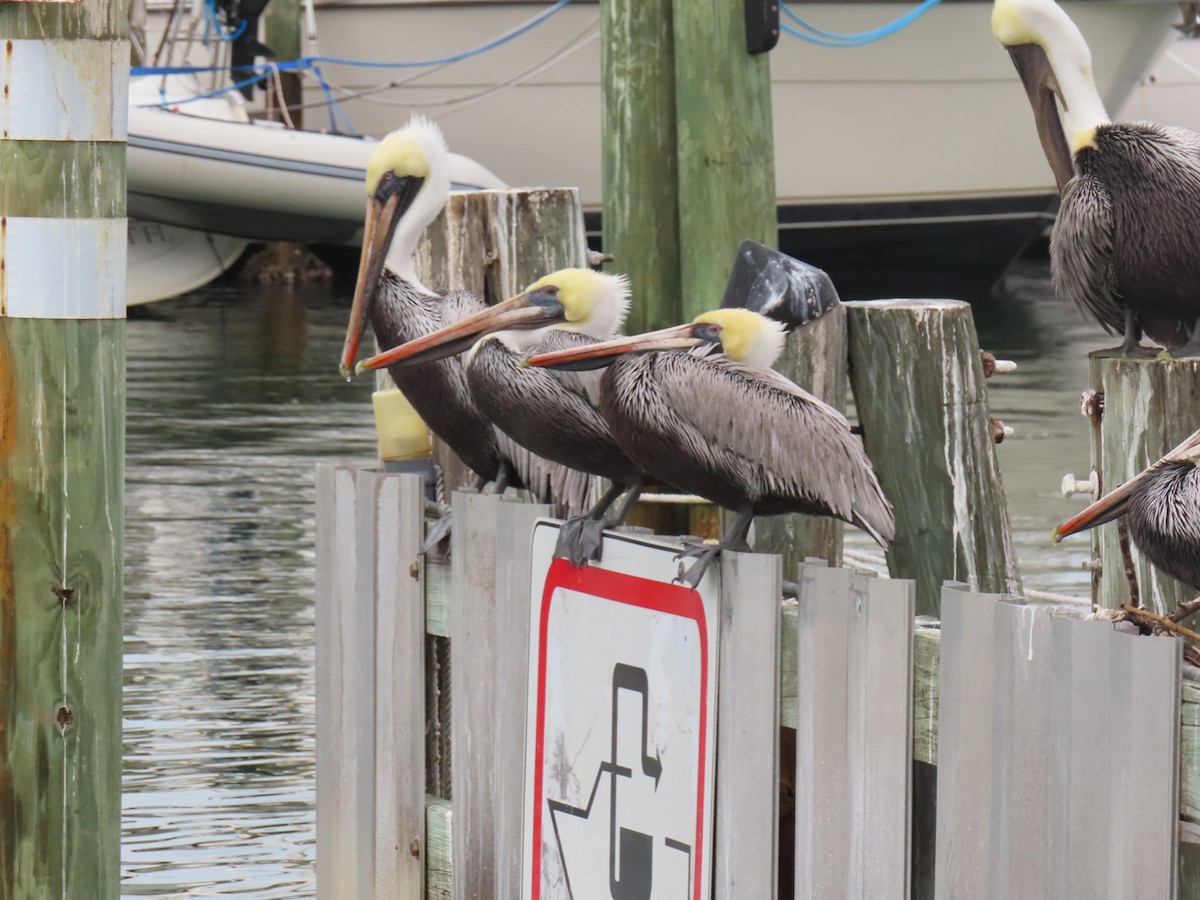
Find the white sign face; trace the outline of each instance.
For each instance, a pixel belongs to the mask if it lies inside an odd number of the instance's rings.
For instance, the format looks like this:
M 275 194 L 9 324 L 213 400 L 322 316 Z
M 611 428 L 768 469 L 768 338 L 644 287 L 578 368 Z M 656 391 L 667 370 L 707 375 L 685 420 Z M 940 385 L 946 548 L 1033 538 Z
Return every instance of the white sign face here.
M 669 581 L 679 572 L 673 548 L 634 537 L 605 537 L 602 564 L 578 568 L 551 557 L 558 533 L 556 524 L 538 523 L 533 538 L 531 645 L 526 753 L 523 897 L 527 900 L 661 900 L 698 900 L 709 896 L 718 619 L 715 565 L 696 591 Z

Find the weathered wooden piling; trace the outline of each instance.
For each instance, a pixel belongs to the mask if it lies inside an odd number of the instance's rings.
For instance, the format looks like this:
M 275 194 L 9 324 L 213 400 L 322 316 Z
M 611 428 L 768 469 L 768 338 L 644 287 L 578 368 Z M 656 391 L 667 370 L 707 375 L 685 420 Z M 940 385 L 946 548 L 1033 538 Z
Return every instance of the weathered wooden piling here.
M 1089 355 L 1092 388 L 1104 396 L 1098 410 L 1099 428 L 1093 428 L 1092 462 L 1099 479 L 1101 495 L 1115 488 L 1163 456 L 1200 426 L 1200 361 L 1191 359 L 1175 360 L 1124 359 L 1097 352 Z M 1094 601 L 1103 607 L 1117 608 L 1132 601 L 1131 577 L 1136 578 L 1141 605 L 1162 615 L 1173 611 L 1180 601 L 1193 599 L 1195 590 L 1161 573 L 1147 561 L 1127 536 L 1122 540 L 1123 524 L 1120 520 L 1094 529 L 1093 552 L 1102 569 L 1094 583 Z
M 302 26 L 303 9 L 300 0 L 271 0 L 263 15 L 264 42 L 273 50 L 277 60 L 292 60 L 302 57 Z M 303 110 L 299 108 L 303 101 L 302 81 L 300 72 L 279 72 L 279 83 L 282 87 L 282 96 L 276 96 L 277 104 L 274 119 L 281 121 L 289 121 L 294 128 L 303 128 Z M 264 91 L 275 92 L 277 86 L 273 77 L 260 83 Z M 286 116 L 279 106 L 287 107 Z M 246 74 L 236 73 L 245 78 Z
M 0 3 L 0 28 L 4 57 L 4 99 L 0 109 L 0 897 L 115 898 L 119 893 L 122 675 L 124 385 L 126 276 L 125 159 L 128 53 L 126 5 L 100 0 L 77 3 Z
M 630 276 L 635 299 L 628 326 L 633 333 L 684 321 L 718 304 L 739 242 L 749 237 L 775 247 L 777 238 L 769 64 L 767 55 L 748 55 L 743 6 L 715 0 L 618 0 L 602 4 L 604 247 L 615 258 L 610 268 Z
M 891 575 L 917 580 L 916 614 L 938 614 L 943 581 L 967 582 L 980 591 L 1019 593 L 1020 585 L 1005 498 L 987 407 L 985 381 L 970 305 L 947 300 L 897 300 L 848 303 L 850 376 L 865 447 L 896 514 L 897 536 L 887 555 Z

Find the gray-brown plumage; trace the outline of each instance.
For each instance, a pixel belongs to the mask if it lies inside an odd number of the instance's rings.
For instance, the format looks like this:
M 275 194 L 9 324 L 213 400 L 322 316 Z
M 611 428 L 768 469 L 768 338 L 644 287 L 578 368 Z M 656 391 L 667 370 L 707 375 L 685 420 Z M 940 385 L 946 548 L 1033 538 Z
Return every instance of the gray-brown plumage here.
M 623 319 L 629 300 L 625 279 L 575 267 L 546 275 L 517 296 L 432 333 L 413 339 L 361 364 L 364 369 L 386 367 L 402 375 L 470 348 L 465 364 L 466 382 L 477 409 L 501 434 L 530 453 L 551 461 L 585 487 L 591 475 L 610 479 L 614 485 L 585 516 L 574 515 L 562 528 L 559 550 L 576 564 L 598 556 L 604 527 L 621 523 L 640 490 L 643 472 L 623 453 L 597 409 L 600 373 L 556 372 L 524 366 L 527 354 L 585 347 L 612 335 Z M 615 518 L 604 518 L 608 507 L 628 488 L 630 494 Z M 564 489 L 555 483 L 555 496 L 560 496 Z
M 1123 335 L 1122 352 L 1128 356 L 1147 353 L 1139 344 L 1142 332 L 1180 355 L 1200 354 L 1200 261 L 1200 136 L 1187 130 L 1149 124 L 1114 123 L 1109 119 L 1095 84 L 1090 51 L 1079 29 L 1053 0 L 994 0 L 992 18 L 993 33 L 1012 58 L 1032 106 L 1037 131 L 1063 200 L 1051 236 L 1052 280 L 1057 294 L 1070 300 L 1110 332 Z
M 531 357 L 530 365 L 564 367 L 609 363 L 601 383 L 600 408 L 615 438 L 631 460 L 653 477 L 739 513 L 737 519 L 718 545 L 704 550 L 683 579 L 695 587 L 718 549 L 747 549 L 746 537 L 754 516 L 796 512 L 838 518 L 862 528 L 884 547 L 894 536 L 894 516 L 865 453 L 842 414 L 767 367 L 777 356 L 783 335 L 778 324 L 746 310 L 724 309 L 704 314 L 690 325 L 557 354 Z
M 1198 430 L 1161 459 L 1056 529 L 1054 533 L 1055 541 L 1125 515 L 1132 541 L 1151 563 L 1166 574 L 1183 582 L 1200 592 L 1200 442 Z
M 1097 126 L 1093 146 L 1085 147 L 1073 156 L 1075 176 L 1067 183 L 1051 240 L 1052 279 L 1057 292 L 1091 314 L 1110 334 L 1127 334 L 1127 311 L 1137 318 L 1134 324 L 1153 340 L 1169 348 L 1179 348 L 1189 341 L 1200 311 L 1200 135 L 1184 129 L 1145 124 L 1113 124 Z

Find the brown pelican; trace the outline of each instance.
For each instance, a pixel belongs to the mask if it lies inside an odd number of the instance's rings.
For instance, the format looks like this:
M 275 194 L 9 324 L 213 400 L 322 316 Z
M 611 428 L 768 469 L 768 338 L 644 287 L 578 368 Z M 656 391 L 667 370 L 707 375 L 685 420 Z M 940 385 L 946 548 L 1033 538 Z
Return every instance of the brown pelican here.
M 349 379 L 368 318 L 380 345 L 389 348 L 426 335 L 488 308 L 481 299 L 466 291 L 437 292 L 423 285 L 415 273 L 414 256 L 421 235 L 445 205 L 450 189 L 448 152 L 439 128 L 419 115 L 402 128 L 384 137 L 369 159 L 366 179 L 367 205 L 360 265 L 340 367 L 342 374 Z M 581 509 L 589 487 L 585 479 L 539 460 L 498 432 L 473 401 L 461 362 L 450 357 L 417 367 L 395 367 L 389 374 L 433 433 L 449 446 L 483 482 L 494 481 L 501 490 L 515 474 L 541 500 L 556 499 L 563 511 Z
M 1131 538 L 1140 551 L 1160 570 L 1200 591 L 1200 448 L 1200 431 L 1196 431 L 1175 448 L 1144 471 L 1089 506 L 1078 515 L 1056 528 L 1053 534 L 1056 543 L 1068 535 L 1126 516 Z
M 622 523 L 640 492 L 643 473 L 617 445 L 597 408 L 600 378 L 599 372 L 560 372 L 524 366 L 527 355 L 588 346 L 616 335 L 628 308 L 628 282 L 622 277 L 577 268 L 562 270 L 543 277 L 515 297 L 359 364 L 359 369 L 408 366 L 466 351 L 466 379 L 478 409 L 507 436 L 537 455 L 579 471 L 612 480 L 612 487 L 586 515 L 568 520 L 562 527 L 557 553 L 578 565 L 599 555 L 603 529 Z M 604 518 L 608 509 L 627 488 L 630 493 L 614 517 Z
M 745 309 L 726 308 L 702 314 L 693 323 L 585 347 L 531 357 L 529 365 L 577 368 L 609 365 L 601 382 L 600 407 L 619 445 L 648 474 L 738 513 L 736 519 L 718 545 L 686 552 L 700 557 L 681 578 L 695 588 L 719 549 L 749 550 L 746 540 L 754 516 L 794 512 L 835 517 L 860 527 L 884 547 L 894 536 L 894 517 L 866 455 L 841 414 L 769 368 L 780 353 L 784 337 L 782 324 Z
M 1200 135 L 1187 130 L 1146 123 L 1110 122 L 1093 80 L 1090 50 L 1073 21 L 1051 0 L 994 0 L 992 32 L 1011 55 L 1032 105 L 1038 133 L 1063 198 L 1051 239 L 1052 278 L 1056 292 L 1093 316 L 1110 333 L 1124 334 L 1120 351 L 1127 356 L 1152 353 L 1139 345 L 1141 331 L 1179 355 L 1200 354 Z

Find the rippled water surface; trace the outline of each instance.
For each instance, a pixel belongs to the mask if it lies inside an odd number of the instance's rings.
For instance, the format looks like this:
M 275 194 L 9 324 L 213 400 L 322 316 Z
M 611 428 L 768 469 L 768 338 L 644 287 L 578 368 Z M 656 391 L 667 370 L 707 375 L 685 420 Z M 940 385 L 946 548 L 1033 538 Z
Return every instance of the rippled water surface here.
M 123 888 L 125 896 L 299 898 L 314 894 L 313 467 L 319 459 L 371 459 L 374 438 L 366 383 L 346 385 L 337 378 L 336 365 L 348 303 L 343 296 L 210 291 L 155 306 L 128 324 L 128 391 Z M 1017 430 L 999 449 L 1026 586 L 1084 595 L 1086 540 L 1054 549 L 1048 532 L 1083 502 L 1062 500 L 1057 488 L 1063 472 L 1087 473 L 1087 425 L 1078 412 L 1078 393 L 1086 384 L 1086 350 L 1105 345 L 1105 337 L 1050 297 L 1044 267 L 1032 266 L 1009 278 L 1003 295 L 974 298 L 982 345 L 1020 364 L 1018 371 L 991 381 L 992 412 Z

